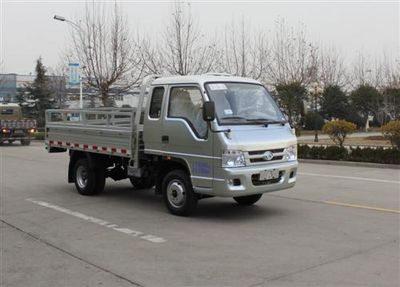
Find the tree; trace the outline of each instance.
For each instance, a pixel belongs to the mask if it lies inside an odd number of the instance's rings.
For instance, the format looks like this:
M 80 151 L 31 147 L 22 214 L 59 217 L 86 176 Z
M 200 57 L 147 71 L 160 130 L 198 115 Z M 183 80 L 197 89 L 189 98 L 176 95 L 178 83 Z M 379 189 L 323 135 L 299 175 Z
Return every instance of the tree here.
M 134 85 L 141 78 L 144 66 L 137 55 L 137 47 L 131 43 L 130 34 L 126 20 L 116 2 L 109 13 L 106 13 L 106 8 L 103 4 L 94 5 L 90 10 L 87 5 L 84 20 L 80 21 L 71 33 L 74 45 L 74 57 L 79 60 L 80 64 L 84 67 L 83 72 L 87 85 L 96 89 L 100 95 L 104 106 L 110 106 L 113 102 L 109 97 L 110 88 L 117 86 L 120 91 L 126 91 Z
M 317 80 L 311 78 L 316 75 L 317 59 L 316 46 L 312 45 L 307 39 L 305 26 L 300 24 L 296 28 L 288 27 L 283 19 L 278 19 L 275 26 L 275 32 L 271 48 L 271 60 L 266 70 L 269 82 L 273 84 L 275 83 L 282 84 L 300 83 L 306 85 L 312 81 Z
M 184 4 L 180 2 L 175 2 L 172 14 L 166 26 L 163 37 L 157 37 L 162 42 L 152 41 L 147 38 L 140 40 L 140 52 L 141 58 L 148 72 L 158 74 L 167 73 L 177 75 L 199 74 L 209 72 L 213 70 L 215 66 L 217 58 L 217 51 L 215 42 L 210 39 L 205 39 L 197 24 L 193 19 L 191 11 L 190 4 Z
M 354 63 L 353 64 L 353 69 L 351 77 L 351 82 L 355 88 L 362 86 L 369 86 L 377 88 L 379 83 L 379 77 L 377 73 L 376 74 L 377 69 L 373 69 L 372 63 L 362 54 L 360 52 Z
M 305 116 L 304 119 L 304 129 L 307 130 L 319 130 L 323 127 L 324 123 L 324 119 L 323 118 L 318 112 L 312 111 L 308 111 Z
M 349 105 L 348 98 L 345 93 L 340 86 L 336 85 L 332 85 L 326 87 L 321 97 L 321 111 L 323 116 L 328 119 L 334 118 L 341 119 L 345 119 L 348 114 L 349 110 Z
M 391 120 L 400 119 L 400 88 L 391 88 L 389 87 L 384 89 L 382 93 L 383 99 L 383 104 L 385 113 L 389 118 Z
M 319 69 L 319 76 L 320 80 L 324 85 L 325 87 L 332 86 L 337 86 L 341 87 L 345 86 L 348 82 L 348 78 L 346 69 L 344 65 L 344 61 L 343 58 L 334 47 L 331 47 L 322 49 L 321 47 L 318 65 Z
M 368 116 L 377 116 L 381 106 L 382 106 L 382 97 L 378 90 L 372 86 L 366 85 L 361 85 L 350 94 L 351 103 L 354 110 L 358 111 L 363 119 L 363 121 L 367 126 Z
M 26 88 L 26 93 L 20 94 L 19 99 L 20 103 L 28 97 L 35 103 L 33 107 L 29 108 L 29 115 L 36 118 L 39 127 L 44 127 L 45 123 L 45 110 L 51 108 L 53 104 L 53 100 L 51 92 L 49 87 L 49 83 L 48 78 L 46 74 L 46 69 L 42 62 L 41 57 L 37 60 L 35 70 L 36 76 L 32 84 L 28 85 Z
M 247 26 L 243 19 L 241 24 L 237 25 L 233 23 L 230 27 L 225 29 L 224 41 L 224 45 L 221 49 L 221 61 L 219 65 L 222 71 L 235 75 L 243 77 L 250 77 L 257 80 L 265 80 L 269 56 L 269 49 L 267 43 L 266 35 L 261 31 L 256 32 L 251 31 Z
M 304 108 L 304 102 L 307 98 L 307 92 L 305 88 L 298 82 L 287 84 L 279 84 L 276 86 L 276 90 L 278 98 L 280 104 L 287 114 L 290 121 L 288 122 L 298 124 L 305 113 Z
M 348 135 L 352 133 L 356 130 L 356 125 L 350 122 L 343 120 L 337 120 L 326 123 L 323 127 L 323 132 L 329 135 L 333 142 L 337 144 L 341 147 L 343 147 L 343 144 L 347 136 Z
M 53 69 L 49 69 L 49 73 L 52 75 L 48 77 L 49 87 L 49 88 L 53 96 L 55 101 L 54 106 L 57 108 L 64 108 L 67 96 L 67 73 L 68 73 L 66 65 L 65 66 L 64 62 L 59 64 Z

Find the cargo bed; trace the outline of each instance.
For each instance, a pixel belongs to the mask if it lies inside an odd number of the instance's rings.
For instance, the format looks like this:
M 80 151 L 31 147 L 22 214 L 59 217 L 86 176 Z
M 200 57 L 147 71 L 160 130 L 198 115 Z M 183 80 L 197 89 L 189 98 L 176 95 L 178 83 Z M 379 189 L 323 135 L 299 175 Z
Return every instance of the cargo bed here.
M 84 109 L 46 110 L 46 131 L 45 138 L 49 151 L 53 148 L 61 148 L 86 151 L 97 153 L 127 157 L 131 157 L 133 149 L 134 132 L 142 130 L 142 124 L 135 125 L 134 120 L 136 112 L 136 108 L 95 108 L 91 109 Z

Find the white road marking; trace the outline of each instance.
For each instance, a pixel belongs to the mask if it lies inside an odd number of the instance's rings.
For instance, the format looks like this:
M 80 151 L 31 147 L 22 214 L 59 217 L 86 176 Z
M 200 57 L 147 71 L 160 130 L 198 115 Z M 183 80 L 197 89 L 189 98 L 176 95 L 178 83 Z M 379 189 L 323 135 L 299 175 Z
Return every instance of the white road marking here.
M 376 182 L 389 183 L 400 184 L 400 181 L 385 180 L 379 179 L 368 178 L 360 177 L 343 176 L 337 175 L 320 174 L 312 173 L 305 173 L 299 172 L 296 174 L 310 176 L 323 177 L 338 178 L 354 180 L 367 181 Z
M 111 223 L 91 216 L 86 215 L 82 213 L 70 210 L 69 209 L 42 201 L 40 201 L 28 198 L 26 200 L 35 204 L 45 207 L 79 218 L 108 228 L 134 237 L 137 237 L 144 240 L 155 243 L 163 243 L 167 240 L 161 237 L 149 234 L 146 234 L 143 232 L 127 228 L 121 227 L 116 224 Z

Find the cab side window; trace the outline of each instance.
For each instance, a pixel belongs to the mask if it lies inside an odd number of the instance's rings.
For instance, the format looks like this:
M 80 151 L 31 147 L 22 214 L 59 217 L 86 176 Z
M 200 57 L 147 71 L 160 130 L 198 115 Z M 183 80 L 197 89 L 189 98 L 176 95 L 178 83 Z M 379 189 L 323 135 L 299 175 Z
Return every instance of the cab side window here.
M 149 114 L 150 118 L 160 118 L 161 114 L 161 110 L 164 92 L 164 88 L 162 87 L 157 87 L 153 89 L 153 91 L 150 105 L 150 109 Z
M 202 115 L 202 106 L 203 102 L 201 92 L 198 87 L 175 87 L 171 89 L 169 101 L 169 105 L 168 116 L 172 118 L 182 118 L 187 122 L 194 132 L 199 138 L 205 138 L 207 134 L 207 123 L 203 120 Z

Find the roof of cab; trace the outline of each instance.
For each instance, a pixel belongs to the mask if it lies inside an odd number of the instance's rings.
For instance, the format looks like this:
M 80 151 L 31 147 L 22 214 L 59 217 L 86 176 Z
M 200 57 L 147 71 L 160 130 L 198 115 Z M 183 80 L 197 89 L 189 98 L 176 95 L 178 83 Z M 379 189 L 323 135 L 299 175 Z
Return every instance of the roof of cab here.
M 212 74 L 204 74 L 202 75 L 178 76 L 174 76 L 162 77 L 158 78 L 152 82 L 152 85 L 161 85 L 184 84 L 198 84 L 202 85 L 207 82 L 241 82 L 245 83 L 262 84 L 254 79 L 241 77 L 231 76 L 224 74 L 220 75 Z

